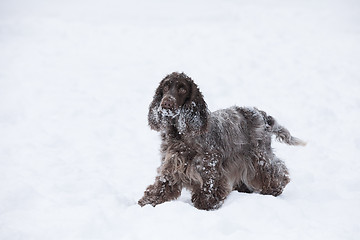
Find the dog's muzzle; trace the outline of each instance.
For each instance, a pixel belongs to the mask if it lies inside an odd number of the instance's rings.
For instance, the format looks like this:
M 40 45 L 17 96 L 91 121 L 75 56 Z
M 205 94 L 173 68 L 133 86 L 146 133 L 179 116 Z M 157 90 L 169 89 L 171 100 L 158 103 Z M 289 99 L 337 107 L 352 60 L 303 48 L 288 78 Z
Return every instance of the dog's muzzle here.
M 160 105 L 163 109 L 167 109 L 172 110 L 176 109 L 176 99 L 174 97 L 170 96 L 164 96 L 160 104 Z

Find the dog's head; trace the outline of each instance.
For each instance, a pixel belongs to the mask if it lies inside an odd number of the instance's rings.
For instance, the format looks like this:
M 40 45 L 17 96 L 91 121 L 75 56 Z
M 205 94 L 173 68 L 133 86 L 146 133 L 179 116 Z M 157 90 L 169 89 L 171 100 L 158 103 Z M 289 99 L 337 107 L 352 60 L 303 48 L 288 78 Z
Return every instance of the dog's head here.
M 164 130 L 170 125 L 177 127 L 179 134 L 184 134 L 187 132 L 198 134 L 206 131 L 208 120 L 208 111 L 206 103 L 204 100 L 202 95 L 197 86 L 192 79 L 183 73 L 174 72 L 166 76 L 160 83 L 155 93 L 152 103 L 150 104 L 148 118 L 149 124 L 151 128 L 157 131 Z

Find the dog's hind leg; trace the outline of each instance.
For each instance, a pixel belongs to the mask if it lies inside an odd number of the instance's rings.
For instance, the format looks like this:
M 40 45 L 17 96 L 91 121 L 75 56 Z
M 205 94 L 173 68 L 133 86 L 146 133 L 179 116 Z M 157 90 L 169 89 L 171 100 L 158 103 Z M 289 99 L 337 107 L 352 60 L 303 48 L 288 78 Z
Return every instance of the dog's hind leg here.
M 258 164 L 256 167 L 256 174 L 251 184 L 254 186 L 254 192 L 257 192 L 261 194 L 268 195 L 279 196 L 283 191 L 285 187 L 290 181 L 289 173 L 287 168 L 284 163 L 284 162 L 279 159 L 274 155 L 270 161 L 258 161 L 262 164 Z

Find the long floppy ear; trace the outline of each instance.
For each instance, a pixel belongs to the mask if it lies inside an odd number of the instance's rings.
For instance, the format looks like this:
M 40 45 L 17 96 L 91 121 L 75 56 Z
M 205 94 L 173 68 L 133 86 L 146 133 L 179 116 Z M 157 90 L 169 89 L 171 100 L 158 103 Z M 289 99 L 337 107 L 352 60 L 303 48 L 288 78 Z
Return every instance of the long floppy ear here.
M 196 84 L 189 78 L 187 79 L 191 85 L 191 91 L 190 95 L 188 99 L 182 107 L 181 112 L 178 123 L 179 124 L 178 128 L 181 134 L 187 132 L 191 134 L 197 135 L 206 132 L 208 129 L 209 115 L 210 115 L 205 101 L 202 94 Z
M 162 82 L 161 82 L 155 92 L 155 94 L 151 103 L 149 107 L 148 118 L 148 123 L 152 130 L 160 131 L 160 126 L 162 118 L 162 117 L 158 111 L 162 97 L 163 93 L 162 86 Z

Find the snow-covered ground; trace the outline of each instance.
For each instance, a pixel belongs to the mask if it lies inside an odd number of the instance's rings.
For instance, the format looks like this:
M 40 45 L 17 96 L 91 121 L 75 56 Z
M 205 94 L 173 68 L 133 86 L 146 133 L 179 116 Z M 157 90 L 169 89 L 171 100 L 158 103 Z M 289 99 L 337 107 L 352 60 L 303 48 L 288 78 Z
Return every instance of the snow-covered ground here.
M 8 240 L 19 239 L 241 239 L 360 239 L 360 3 L 355 0 L 300 0 L 296 1 L 276 0 L 196 0 L 169 1 L 165 0 L 106 1 L 84 0 L 46 1 L 4 0 L 0 2 L 0 239 Z M 148 184 L 153 182 L 159 162 L 159 136 L 147 126 L 147 110 L 155 89 L 162 78 L 171 71 L 183 71 L 192 77 L 200 87 L 211 110 L 233 106 L 256 106 L 274 116 L 296 136 L 309 142 L 306 147 L 290 147 L 275 142 L 276 152 L 287 164 L 291 172 L 292 181 L 280 197 L 233 192 L 218 211 L 199 211 L 191 205 L 190 194 L 184 191 L 180 199 L 154 207 L 148 206 L 142 208 L 136 204 Z

